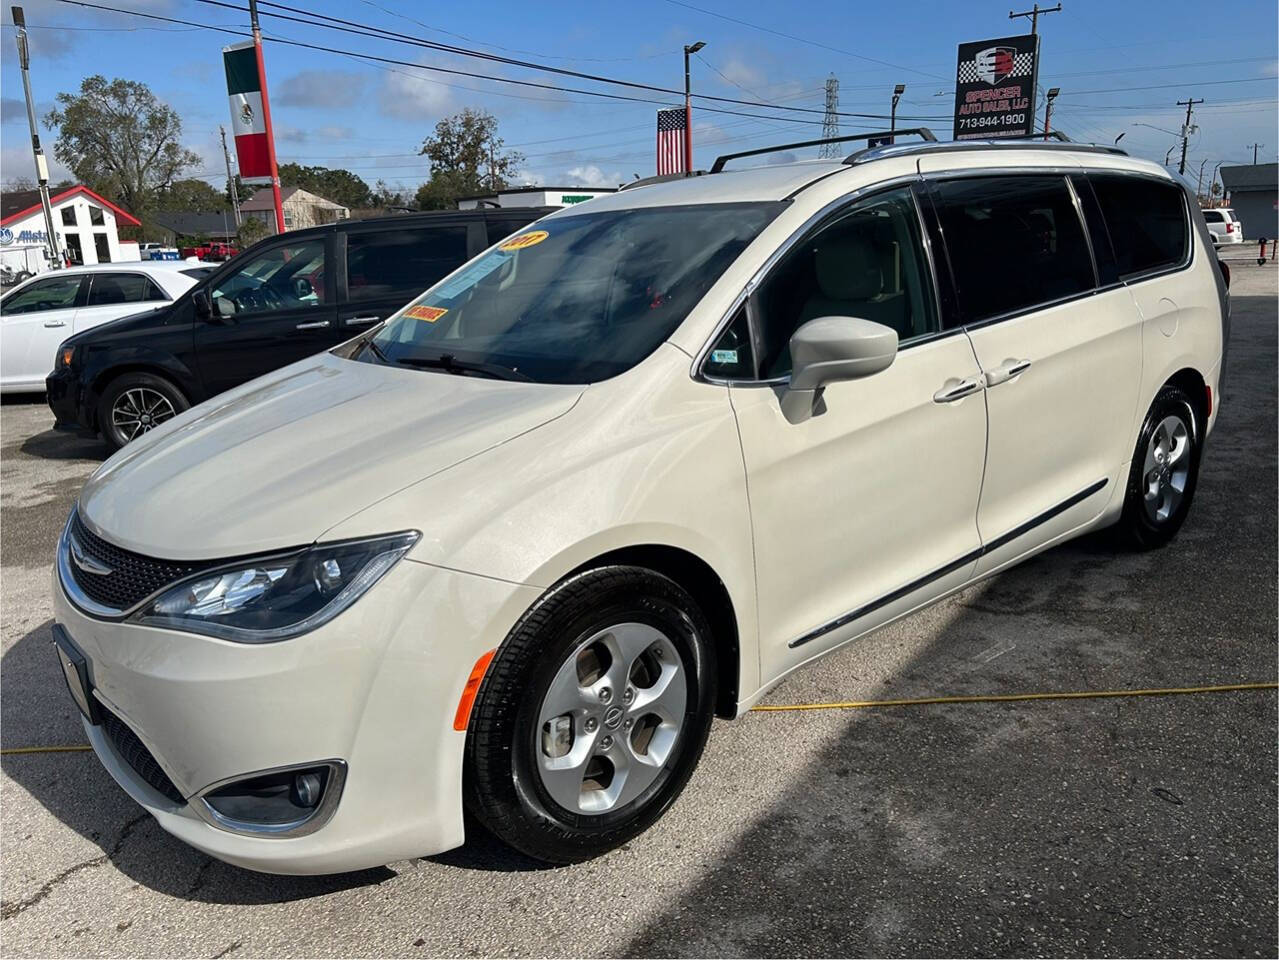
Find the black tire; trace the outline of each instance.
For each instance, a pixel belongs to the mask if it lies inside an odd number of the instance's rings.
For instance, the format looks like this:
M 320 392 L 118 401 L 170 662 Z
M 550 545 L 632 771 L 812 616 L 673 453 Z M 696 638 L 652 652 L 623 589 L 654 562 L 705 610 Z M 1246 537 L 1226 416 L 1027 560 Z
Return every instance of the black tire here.
M 1146 550 L 1162 547 L 1173 539 L 1188 515 L 1197 484 L 1205 425 L 1199 412 L 1183 389 L 1169 385 L 1161 388 L 1145 418 L 1138 436 L 1128 479 L 1123 510 L 1116 532 L 1122 542 L 1131 548 Z M 1189 442 L 1187 471 L 1179 502 L 1165 517 L 1152 517 L 1146 507 L 1146 455 L 1156 430 L 1171 416 L 1185 425 Z
M 643 568 L 611 565 L 577 574 L 553 588 L 521 618 L 500 647 L 485 676 L 469 721 L 463 785 L 468 809 L 483 826 L 510 846 L 538 860 L 560 864 L 581 862 L 601 855 L 645 831 L 668 809 L 681 792 L 701 756 L 709 731 L 715 700 L 716 663 L 710 627 L 694 599 L 671 579 Z M 656 780 L 633 800 L 613 810 L 592 815 L 569 810 L 550 797 L 537 768 L 540 735 L 539 713 L 545 694 L 567 658 L 598 631 L 628 621 L 658 628 L 677 651 L 685 674 L 687 696 L 682 725 Z
M 99 429 L 103 437 L 113 450 L 118 450 L 132 440 L 168 419 L 190 408 L 190 403 L 178 387 L 163 377 L 149 373 L 136 371 L 123 374 L 112 381 L 102 393 L 97 412 Z M 141 424 L 131 432 L 128 427 L 117 423 L 118 418 L 114 414 L 118 404 L 126 403 L 131 390 L 134 396 L 149 397 L 159 395 L 168 404 L 168 408 L 160 407 L 159 414 L 143 415 L 148 416 L 163 415 L 163 419 Z

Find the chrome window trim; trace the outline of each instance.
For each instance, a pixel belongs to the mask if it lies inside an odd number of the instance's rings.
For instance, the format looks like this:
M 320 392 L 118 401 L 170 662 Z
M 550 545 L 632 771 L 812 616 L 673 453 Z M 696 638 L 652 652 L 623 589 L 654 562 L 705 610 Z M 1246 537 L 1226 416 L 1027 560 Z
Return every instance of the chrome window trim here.
M 718 378 L 704 373 L 703 369 L 710 352 L 745 302 L 782 258 L 804 237 L 824 220 L 848 205 L 874 193 L 917 182 L 921 179 L 916 172 L 873 183 L 842 195 L 824 205 L 811 215 L 781 243 L 774 250 L 737 295 L 695 357 L 690 369 L 690 377 L 695 381 L 718 385 L 763 386 L 789 383 L 790 376 L 764 379 L 758 378 Z M 921 341 L 927 337 L 918 337 L 906 342 L 900 346 L 908 346 Z M 934 274 L 933 282 L 936 297 L 936 278 Z
M 224 778 L 201 789 L 190 799 L 190 806 L 206 823 L 218 829 L 240 835 L 274 839 L 294 838 L 308 835 L 317 831 L 331 819 L 341 798 L 347 776 L 347 763 L 340 758 L 304 763 L 291 764 Z M 257 824 L 228 817 L 220 813 L 208 803 L 206 796 L 224 787 L 243 781 L 269 775 L 311 769 L 316 767 L 328 767 L 330 772 L 321 801 L 310 814 L 296 820 L 278 824 Z

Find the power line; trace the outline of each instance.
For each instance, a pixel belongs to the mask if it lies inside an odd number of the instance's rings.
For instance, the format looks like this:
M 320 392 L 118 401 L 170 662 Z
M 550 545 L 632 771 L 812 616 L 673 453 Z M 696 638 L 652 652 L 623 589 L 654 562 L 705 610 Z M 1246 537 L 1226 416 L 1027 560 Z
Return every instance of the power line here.
M 786 33 L 767 27 L 700 7 L 682 0 L 666 0 L 666 2 L 726 21 L 731 22 L 783 38 L 879 65 L 918 74 L 940 80 L 947 80 L 947 77 L 929 73 L 831 46 L 827 44 Z
M 668 105 L 666 100 L 549 84 L 408 61 L 274 36 L 267 36 L 271 42 L 340 55 L 372 62 L 403 66 L 423 71 L 475 78 L 493 82 L 622 101 Z M 238 36 L 249 35 L 242 31 L 80 0 L 57 0 L 62 3 L 177 24 L 202 27 Z M 398 36 L 382 30 L 387 36 L 361 29 L 326 24 L 261 10 L 261 14 L 313 26 L 327 27 L 356 35 L 436 49 L 449 46 Z M 703 99 L 737 105 L 821 115 L 820 110 L 705 95 L 695 95 Z M 795 118 L 754 114 L 703 105 L 698 108 L 704 111 L 769 120 L 815 124 L 816 119 L 804 120 Z M 612 83 L 655 93 L 682 95 L 682 91 L 629 81 L 598 78 L 599 82 Z M 597 79 L 591 75 L 535 64 L 533 69 Z M 246 9 L 220 0 L 195 0 L 204 4 L 242 11 Z M 857 119 L 888 120 L 885 114 L 848 113 L 843 115 Z M 519 63 L 506 58 L 470 51 L 465 54 L 502 62 Z M 921 121 L 941 121 L 949 118 L 920 116 L 901 119 Z M 279 4 L 270 5 L 290 9 Z

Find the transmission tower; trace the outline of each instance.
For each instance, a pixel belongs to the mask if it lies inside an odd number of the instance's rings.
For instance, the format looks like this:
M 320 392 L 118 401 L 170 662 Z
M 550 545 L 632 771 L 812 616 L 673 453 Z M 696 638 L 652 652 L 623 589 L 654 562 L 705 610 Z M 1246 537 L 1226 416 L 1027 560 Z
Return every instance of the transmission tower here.
M 825 110 L 822 135 L 823 139 L 835 138 L 840 136 L 838 118 L 839 96 L 839 79 L 832 73 L 825 83 Z M 840 154 L 839 145 L 832 143 L 823 143 L 819 149 L 819 158 L 837 158 Z

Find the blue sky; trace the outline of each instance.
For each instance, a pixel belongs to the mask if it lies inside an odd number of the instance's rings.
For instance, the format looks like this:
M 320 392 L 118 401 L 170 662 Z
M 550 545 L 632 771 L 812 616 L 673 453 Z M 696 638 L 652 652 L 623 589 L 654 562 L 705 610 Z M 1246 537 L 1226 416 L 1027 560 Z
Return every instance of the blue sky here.
M 295 6 L 417 37 L 611 77 L 682 88 L 682 45 L 700 39 L 708 45 L 693 61 L 694 91 L 818 110 L 827 75 L 839 77 L 841 111 L 886 114 L 894 83 L 908 86 L 898 116 L 916 117 L 948 139 L 957 43 L 1028 32 L 1027 21 L 1008 21 L 1009 0 L 958 3 L 764 2 L 757 0 L 636 0 L 630 3 L 426 3 L 403 0 L 285 0 Z M 1061 87 L 1053 122 L 1075 139 L 1110 143 L 1122 132 L 1128 151 L 1163 163 L 1184 113 L 1177 99 L 1206 98 L 1194 115 L 1201 130 L 1191 139 L 1188 170 L 1192 183 L 1205 160 L 1205 182 L 1216 163 L 1251 161 L 1251 143 L 1260 142 L 1259 158 L 1274 160 L 1279 149 L 1276 114 L 1277 26 L 1274 0 L 1214 6 L 1185 2 L 1136 3 L 1064 0 L 1064 11 L 1043 17 L 1040 88 Z M 552 185 L 610 184 L 654 173 L 654 105 L 556 93 L 267 43 L 266 58 L 279 161 L 347 167 L 371 183 L 380 178 L 411 191 L 429 175 L 418 149 L 439 118 L 471 105 L 497 115 L 503 137 L 527 156 L 520 179 Z M 182 113 L 185 142 L 205 159 L 197 174 L 219 186 L 224 179 L 216 127 L 229 121 L 219 50 L 239 37 L 74 7 L 55 0 L 30 0 L 24 5 L 33 45 L 33 82 L 39 113 L 47 113 L 57 92 L 77 89 L 82 77 L 95 72 L 142 81 Z M 415 63 L 627 94 L 626 90 L 265 17 L 265 34 Z M 694 108 L 696 165 L 707 167 L 718 153 L 821 136 L 821 115 L 789 114 L 802 122 L 718 114 Z M 2 42 L 3 110 L 0 180 L 32 175 L 13 34 L 6 2 Z M 243 30 L 248 15 L 188 0 L 98 0 L 108 5 Z M 880 125 L 844 118 L 842 133 Z M 716 104 L 725 109 L 768 115 L 759 108 Z M 50 156 L 56 133 L 41 129 Z

